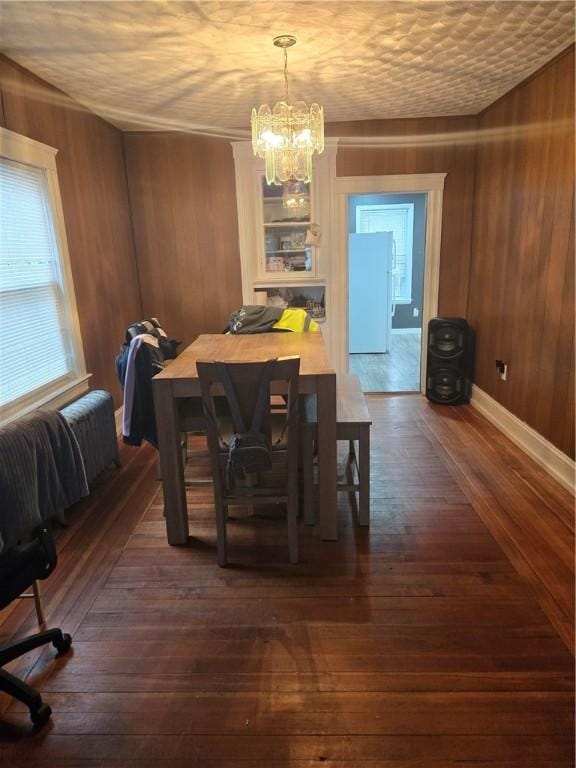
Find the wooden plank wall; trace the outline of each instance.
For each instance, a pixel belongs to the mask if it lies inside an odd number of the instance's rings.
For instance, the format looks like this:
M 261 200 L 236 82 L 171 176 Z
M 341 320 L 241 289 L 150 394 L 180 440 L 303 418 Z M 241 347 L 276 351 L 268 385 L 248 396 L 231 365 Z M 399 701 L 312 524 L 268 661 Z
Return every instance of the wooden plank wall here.
M 125 152 L 144 314 L 155 314 L 169 333 L 188 344 L 200 333 L 221 332 L 226 325 L 231 311 L 241 305 L 242 299 L 234 166 L 230 141 L 172 133 L 129 133 L 124 136 Z
M 469 318 L 477 333 L 476 384 L 566 453 L 574 457 L 574 47 L 534 77 L 519 86 L 480 115 L 478 144 L 469 307 Z M 502 383 L 496 375 L 495 358 L 509 363 L 508 381 Z
M 440 273 L 439 314 L 447 316 L 466 316 L 470 257 L 472 211 L 474 187 L 475 140 L 476 117 L 470 116 L 391 120 L 379 120 L 331 124 L 327 133 L 340 136 L 390 137 L 390 144 L 378 147 L 339 147 L 337 155 L 337 176 L 349 176 L 437 173 L 447 172 L 444 195 Z
M 57 164 L 69 249 L 87 368 L 93 374 L 91 388 L 103 388 L 113 392 L 117 406 L 120 402 L 120 390 L 114 369 L 114 358 L 123 339 L 127 325 L 140 317 L 141 307 L 126 181 L 121 132 L 79 105 L 63 93 L 4 57 L 0 55 L 0 83 L 5 127 L 58 149 Z
M 444 202 L 439 307 L 440 314 L 468 316 L 478 333 L 477 384 L 569 455 L 574 455 L 573 414 L 574 367 L 573 362 L 573 57 L 573 49 L 478 116 L 334 123 L 328 126 L 327 135 L 391 137 L 386 147 L 340 147 L 337 158 L 338 176 L 447 172 Z M 224 327 L 230 310 L 241 303 L 241 290 L 234 169 L 231 147 L 227 141 L 170 133 L 125 133 L 123 158 L 121 133 L 58 91 L 6 59 L 0 58 L 1 93 L 5 127 L 59 148 L 58 163 L 73 270 L 88 367 L 94 374 L 93 385 L 118 392 L 112 362 L 126 325 L 142 314 L 157 314 L 170 333 L 188 343 L 200 332 L 218 332 Z M 504 384 L 495 377 L 494 359 L 501 358 L 510 363 L 510 379 Z

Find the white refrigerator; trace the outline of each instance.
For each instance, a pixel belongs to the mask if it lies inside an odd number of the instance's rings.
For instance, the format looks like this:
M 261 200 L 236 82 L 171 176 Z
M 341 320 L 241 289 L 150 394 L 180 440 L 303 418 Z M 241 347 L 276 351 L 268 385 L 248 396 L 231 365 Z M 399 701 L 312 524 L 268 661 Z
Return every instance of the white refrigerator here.
M 392 318 L 392 278 L 393 236 L 391 232 L 379 232 L 375 233 L 349 234 L 349 353 L 386 353 L 389 348 Z

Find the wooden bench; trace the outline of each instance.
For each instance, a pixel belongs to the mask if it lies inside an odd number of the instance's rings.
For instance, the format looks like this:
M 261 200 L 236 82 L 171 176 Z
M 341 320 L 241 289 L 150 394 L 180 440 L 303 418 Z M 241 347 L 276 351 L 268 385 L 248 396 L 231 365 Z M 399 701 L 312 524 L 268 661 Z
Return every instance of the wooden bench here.
M 337 375 L 337 440 L 349 441 L 349 451 L 345 468 L 346 482 L 338 483 L 337 489 L 352 494 L 358 492 L 357 519 L 358 525 L 369 526 L 370 510 L 370 433 L 371 419 L 358 377 L 353 375 Z M 302 397 L 301 420 L 303 478 L 304 490 L 304 519 L 306 524 L 314 524 L 316 520 L 316 485 L 314 481 L 314 445 L 317 434 L 316 400 L 314 396 Z M 360 446 L 356 453 L 356 440 Z

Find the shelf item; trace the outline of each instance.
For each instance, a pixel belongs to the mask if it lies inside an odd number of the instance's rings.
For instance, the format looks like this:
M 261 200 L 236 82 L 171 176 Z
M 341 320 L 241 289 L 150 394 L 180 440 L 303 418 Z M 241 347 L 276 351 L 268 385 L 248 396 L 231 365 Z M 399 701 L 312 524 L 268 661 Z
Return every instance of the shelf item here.
M 295 251 L 281 250 L 266 252 L 266 272 L 309 272 L 312 258 L 309 249 L 304 249 Z
M 266 256 L 266 272 L 284 272 L 284 258 L 281 256 Z

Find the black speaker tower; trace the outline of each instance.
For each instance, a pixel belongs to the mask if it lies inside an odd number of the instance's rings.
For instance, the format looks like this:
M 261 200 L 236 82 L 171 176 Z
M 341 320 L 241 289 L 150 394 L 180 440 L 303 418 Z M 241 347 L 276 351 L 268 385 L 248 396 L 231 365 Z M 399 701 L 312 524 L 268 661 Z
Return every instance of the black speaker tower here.
M 428 330 L 426 380 L 426 396 L 431 402 L 443 404 L 456 405 L 468 403 L 470 400 L 474 369 L 474 333 L 464 318 L 435 318 L 429 321 Z

